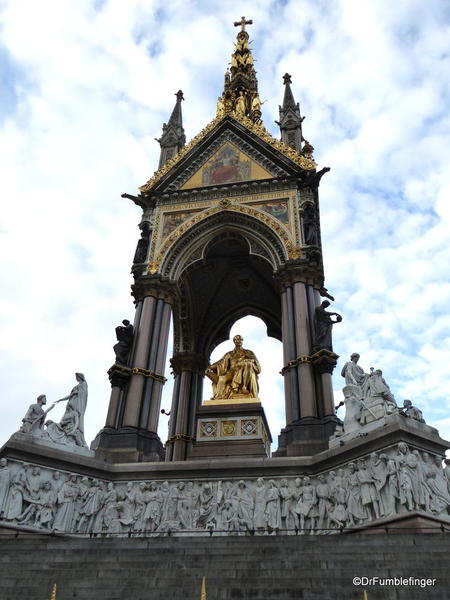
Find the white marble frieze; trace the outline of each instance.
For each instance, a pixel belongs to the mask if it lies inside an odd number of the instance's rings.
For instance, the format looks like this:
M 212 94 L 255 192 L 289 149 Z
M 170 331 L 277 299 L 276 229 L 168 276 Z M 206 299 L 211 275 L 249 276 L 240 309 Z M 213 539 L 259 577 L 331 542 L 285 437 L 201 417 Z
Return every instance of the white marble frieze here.
M 450 508 L 450 475 L 448 467 L 442 468 L 443 457 L 418 450 L 402 443 L 344 464 L 338 468 L 318 474 L 283 477 L 217 480 L 139 481 L 111 482 L 4 458 L 0 459 L 0 518 L 3 523 L 19 527 L 78 534 L 137 534 L 145 532 L 157 535 L 168 531 L 182 534 L 207 532 L 240 533 L 324 533 L 366 524 L 378 519 L 418 510 L 433 516 L 448 517 Z

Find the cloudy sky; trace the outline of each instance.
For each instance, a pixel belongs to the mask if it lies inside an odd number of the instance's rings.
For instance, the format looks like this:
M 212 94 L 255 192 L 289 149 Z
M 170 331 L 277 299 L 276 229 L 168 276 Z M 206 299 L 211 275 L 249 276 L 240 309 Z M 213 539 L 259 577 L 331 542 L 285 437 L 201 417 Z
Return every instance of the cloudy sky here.
M 6 441 L 38 394 L 46 393 L 50 402 L 67 394 L 75 383 L 74 371 L 84 371 L 89 384 L 86 430 L 89 441 L 104 424 L 110 391 L 106 372 L 113 361 L 114 328 L 124 318 L 133 318 L 130 266 L 139 232 L 140 209 L 119 195 L 134 192 L 150 177 L 158 164 L 161 124 L 169 118 L 178 88 L 184 90 L 184 122 L 188 140 L 212 119 L 237 30 L 231 24 L 244 14 L 255 22 L 250 28 L 266 127 L 277 136 L 276 120 L 283 92 L 282 74 L 292 73 L 294 94 L 305 116 L 304 135 L 314 145 L 316 162 L 332 168 L 321 183 L 321 212 L 327 286 L 336 298 L 334 308 L 345 320 L 335 328 L 334 349 L 341 357 L 334 378 L 336 400 L 340 400 L 340 369 L 352 351 L 359 351 L 363 368 L 381 368 L 399 403 L 408 397 L 424 411 L 425 418 L 450 439 L 450 288 L 449 199 L 450 195 L 449 142 L 450 4 L 445 0 L 278 0 L 229 1 L 157 0 L 13 0 L 1 2 L 0 69 L 0 139 L 2 210 L 0 219 L 1 289 L 0 293 L 2 410 L 0 443 Z M 267 337 L 262 323 L 251 317 L 232 329 L 244 333 L 246 346 L 256 350 L 264 366 L 261 395 L 275 439 L 283 423 L 280 343 Z M 165 439 L 167 422 L 162 420 L 160 436 Z M 170 383 L 163 406 L 170 407 Z M 215 349 L 220 357 L 231 345 Z

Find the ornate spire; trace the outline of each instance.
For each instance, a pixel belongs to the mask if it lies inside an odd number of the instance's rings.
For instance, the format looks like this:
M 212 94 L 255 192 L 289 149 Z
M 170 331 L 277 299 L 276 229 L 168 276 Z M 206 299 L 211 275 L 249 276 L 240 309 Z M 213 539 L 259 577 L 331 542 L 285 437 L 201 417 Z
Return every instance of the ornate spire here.
M 304 139 L 302 135 L 302 122 L 305 117 L 301 117 L 299 103 L 296 103 L 291 89 L 291 77 L 287 72 L 283 77 L 285 88 L 283 102 L 283 106 L 279 106 L 280 121 L 276 121 L 280 128 L 282 141 L 299 152 L 301 152 Z
M 258 94 L 258 85 L 256 77 L 256 72 L 254 68 L 254 61 L 249 44 L 249 35 L 245 28 L 246 25 L 252 24 L 252 20 L 247 20 L 243 16 L 240 21 L 233 22 L 235 26 L 239 26 L 242 28 L 238 32 L 234 51 L 231 57 L 231 65 L 225 74 L 224 90 L 222 96 L 218 98 L 217 107 L 217 116 L 222 116 L 225 114 L 235 114 L 242 117 L 248 116 L 256 123 L 261 123 L 261 103 Z
M 182 122 L 182 116 L 181 101 L 184 100 L 183 93 L 180 89 L 175 95 L 177 99 L 168 123 L 163 124 L 163 130 L 161 138 L 157 140 L 161 147 L 160 159 L 158 168 L 161 168 L 165 163 L 182 149 L 186 143 L 186 139 Z

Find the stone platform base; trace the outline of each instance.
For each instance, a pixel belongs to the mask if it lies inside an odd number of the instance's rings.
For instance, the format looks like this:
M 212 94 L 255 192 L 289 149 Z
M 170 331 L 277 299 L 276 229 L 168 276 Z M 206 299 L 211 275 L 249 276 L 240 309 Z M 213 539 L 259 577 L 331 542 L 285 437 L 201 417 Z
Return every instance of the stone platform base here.
M 95 455 L 97 459 L 116 464 L 132 462 L 151 462 L 164 461 L 165 455 L 165 451 L 159 436 L 155 433 L 129 427 L 117 430 L 110 428 L 105 428 L 101 430 L 91 444 L 91 449 L 95 451 Z
M 209 457 L 222 458 L 235 456 L 248 457 L 270 456 L 271 437 L 264 411 L 260 403 L 220 403 L 215 402 L 200 406 L 197 412 L 197 424 L 196 439 L 189 451 L 188 459 L 204 459 Z
M 450 535 L 450 515 L 437 517 L 438 516 L 432 516 L 423 511 L 413 511 L 391 517 L 383 518 L 366 525 L 356 526 L 349 533 L 390 534 L 421 533 L 434 534 L 445 533 Z
M 0 536 L 0 597 L 4 600 L 41 600 L 50 598 L 52 587 L 56 583 L 58 600 L 179 600 L 200 598 L 202 581 L 205 576 L 206 598 L 217 600 L 361 600 L 365 589 L 369 600 L 449 600 L 450 572 L 448 568 L 448 554 L 450 550 L 450 535 L 400 534 L 278 537 L 274 536 L 177 538 L 106 538 L 81 539 L 44 536 Z M 379 580 L 369 586 L 363 578 L 375 578 Z M 379 581 L 384 578 L 393 579 L 390 585 Z M 393 578 L 402 578 L 405 584 L 396 584 Z M 354 577 L 359 577 L 363 581 L 354 583 Z
M 377 420 L 355 428 L 345 434 L 341 425 L 336 427 L 335 433 L 329 438 L 329 448 L 335 448 L 341 446 L 354 439 L 367 437 L 370 433 L 385 427 L 395 427 L 407 424 L 408 429 L 423 434 L 430 436 L 438 436 L 439 434 L 437 429 L 424 423 L 421 423 L 413 419 L 407 418 L 400 414 L 395 414 L 387 415 Z
M 45 531 L 55 528 L 67 534 L 120 535 L 184 536 L 227 535 L 281 535 L 289 537 L 297 532 L 307 535 L 338 534 L 342 531 L 394 527 L 394 521 L 423 529 L 428 522 L 447 524 L 450 514 L 449 471 L 443 469 L 442 458 L 449 444 L 438 436 L 419 431 L 405 419 L 373 431 L 367 437 L 354 439 L 310 457 L 227 456 L 229 444 L 220 448 L 221 440 L 213 440 L 206 456 L 182 462 L 151 462 L 111 464 L 99 459 L 77 455 L 11 439 L 0 451 L 2 458 L 0 500 L 0 514 L 5 526 L 32 527 Z M 258 421 L 255 414 L 249 406 L 247 415 L 240 414 L 238 418 Z M 229 421 L 238 419 L 230 406 Z M 212 453 L 219 448 L 223 453 L 219 460 Z M 221 411 L 215 418 L 222 419 L 226 416 Z M 21 489 L 34 490 L 28 493 L 22 494 Z M 40 509 L 44 501 L 49 510 Z
M 342 425 L 340 419 L 335 416 L 329 416 L 321 419 L 312 417 L 306 417 L 288 425 L 282 430 L 278 438 L 278 449 L 273 454 L 274 457 L 292 456 L 311 456 L 325 450 L 328 446 L 328 440 L 333 434 L 336 428 Z

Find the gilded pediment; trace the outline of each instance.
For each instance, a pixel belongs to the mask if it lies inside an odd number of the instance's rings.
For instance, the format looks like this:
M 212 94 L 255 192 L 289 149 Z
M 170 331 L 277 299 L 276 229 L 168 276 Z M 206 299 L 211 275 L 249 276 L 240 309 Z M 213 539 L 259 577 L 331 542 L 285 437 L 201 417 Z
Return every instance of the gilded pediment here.
M 271 179 L 274 175 L 252 158 L 232 143 L 227 141 L 221 145 L 219 149 L 181 186 L 181 189 L 189 189 L 201 187 L 213 186 L 252 180 Z
M 184 190 L 243 182 L 298 175 L 301 171 L 315 170 L 316 165 L 314 161 L 306 158 L 270 135 L 263 127 L 252 123 L 249 119 L 226 116 L 221 118 L 217 117 L 199 134 L 150 178 L 148 182 L 140 188 L 142 194 L 157 192 Z

